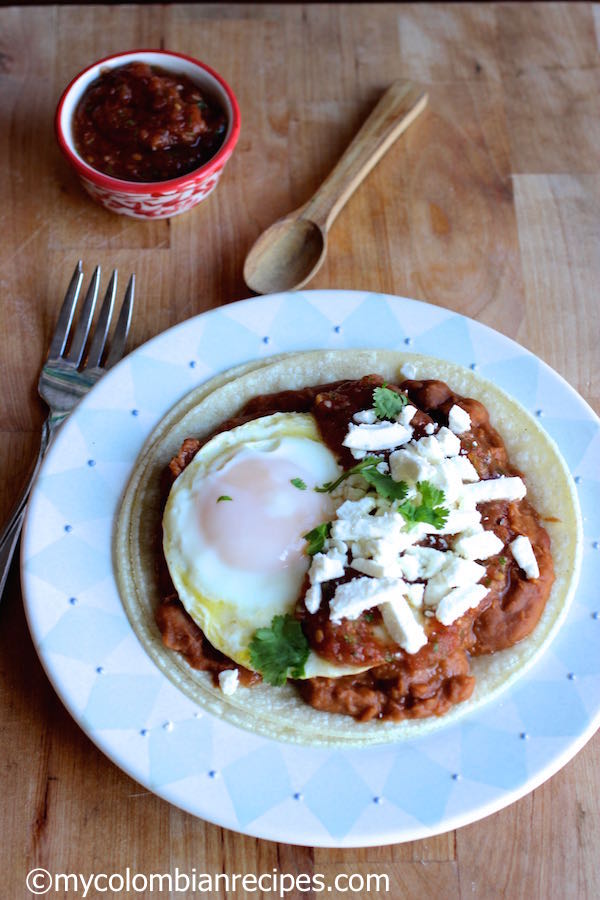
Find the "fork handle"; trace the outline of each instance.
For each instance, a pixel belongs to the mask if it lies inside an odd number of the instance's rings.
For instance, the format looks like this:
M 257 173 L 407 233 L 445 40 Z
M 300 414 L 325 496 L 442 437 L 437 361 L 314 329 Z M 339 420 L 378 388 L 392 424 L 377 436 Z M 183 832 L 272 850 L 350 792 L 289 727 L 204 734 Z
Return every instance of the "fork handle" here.
M 39 470 L 41 463 L 50 443 L 55 427 L 51 420 L 47 419 L 43 426 L 39 450 L 29 478 L 20 496 L 14 506 L 10 518 L 0 534 L 0 599 L 3 592 L 14 553 L 24 520 L 30 491 Z

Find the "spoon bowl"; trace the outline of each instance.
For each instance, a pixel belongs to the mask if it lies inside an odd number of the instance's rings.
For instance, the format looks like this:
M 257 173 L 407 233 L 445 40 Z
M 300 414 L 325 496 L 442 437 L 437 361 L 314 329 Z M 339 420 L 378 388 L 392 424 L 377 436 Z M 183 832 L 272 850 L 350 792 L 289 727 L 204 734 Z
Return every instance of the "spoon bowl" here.
M 272 224 L 259 238 L 251 249 L 245 261 L 243 273 L 246 284 L 257 293 L 264 294 L 290 290 L 302 287 L 320 269 L 326 254 L 326 234 L 319 225 L 307 218 L 303 218 L 299 210 Z
M 243 271 L 244 279 L 249 288 L 258 293 L 275 293 L 299 288 L 308 282 L 321 266 L 326 254 L 327 234 L 337 215 L 354 191 L 400 134 L 408 127 L 426 106 L 428 95 L 408 81 L 397 81 L 389 87 L 329 175 L 309 201 L 297 210 L 278 220 L 259 237 L 247 255 Z

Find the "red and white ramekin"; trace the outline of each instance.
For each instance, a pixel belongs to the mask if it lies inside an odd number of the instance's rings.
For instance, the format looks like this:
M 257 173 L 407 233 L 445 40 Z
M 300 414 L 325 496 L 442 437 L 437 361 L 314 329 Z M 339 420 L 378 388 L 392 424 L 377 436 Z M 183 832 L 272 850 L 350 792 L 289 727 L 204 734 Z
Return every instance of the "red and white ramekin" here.
M 236 98 L 227 82 L 209 66 L 189 56 L 164 50 L 137 50 L 106 57 L 91 65 L 76 76 L 66 88 L 58 104 L 55 119 L 55 130 L 60 148 L 78 175 L 84 187 L 94 199 L 113 212 L 141 219 L 167 218 L 186 211 L 207 197 L 215 188 L 225 165 L 232 153 L 239 137 L 240 113 Z M 224 141 L 215 155 L 205 164 L 185 175 L 169 180 L 154 182 L 135 182 L 114 178 L 91 167 L 77 151 L 74 144 L 72 123 L 75 109 L 85 90 L 103 71 L 135 61 L 157 66 L 168 72 L 187 76 L 205 92 L 219 101 L 225 111 L 228 125 Z

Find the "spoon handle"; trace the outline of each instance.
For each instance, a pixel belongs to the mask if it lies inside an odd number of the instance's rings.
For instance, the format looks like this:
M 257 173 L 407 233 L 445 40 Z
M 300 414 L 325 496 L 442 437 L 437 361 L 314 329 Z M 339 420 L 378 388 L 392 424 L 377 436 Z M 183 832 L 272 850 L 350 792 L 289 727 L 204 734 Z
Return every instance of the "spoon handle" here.
M 332 171 L 303 209 L 302 218 L 310 219 L 327 231 L 351 195 L 392 144 L 425 108 L 428 98 L 427 93 L 409 81 L 400 80 L 393 83 L 383 95 Z

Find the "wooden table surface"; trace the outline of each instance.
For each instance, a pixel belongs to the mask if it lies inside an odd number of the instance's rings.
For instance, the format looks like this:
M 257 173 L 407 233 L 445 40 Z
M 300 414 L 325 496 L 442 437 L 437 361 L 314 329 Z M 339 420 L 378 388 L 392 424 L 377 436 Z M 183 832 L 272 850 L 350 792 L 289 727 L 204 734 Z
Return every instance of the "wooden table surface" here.
M 470 315 L 521 342 L 562 374 L 598 412 L 600 405 L 598 285 L 600 281 L 600 8 L 587 3 L 474 5 L 236 5 L 0 8 L 0 282 L 1 424 L 0 513 L 5 517 L 35 453 L 44 411 L 34 388 L 67 278 L 77 258 L 138 273 L 138 300 L 132 330 L 132 346 L 195 314 L 248 295 L 240 273 L 247 250 L 264 226 L 307 199 L 334 163 L 382 90 L 395 78 L 409 78 L 428 86 L 430 107 L 390 151 L 342 212 L 331 235 L 327 262 L 310 287 L 360 288 L 411 296 Z M 17 570 L 14 566 L 0 610 L 1 730 L 0 895 L 27 898 L 24 876 L 34 866 L 65 872 L 175 871 L 237 872 L 386 872 L 391 892 L 361 896 L 574 898 L 600 896 L 600 740 L 597 735 L 558 775 L 519 802 L 475 824 L 427 840 L 363 850 L 319 850 L 265 842 L 220 829 L 173 808 L 131 780 L 98 751 L 65 711 L 46 679 L 25 625 Z M 63 86 L 86 64 L 114 51 L 157 45 L 198 56 L 223 73 L 238 95 L 243 117 L 241 139 L 217 191 L 205 203 L 177 219 L 145 223 L 113 215 L 91 203 L 60 156 L 52 134 L 53 111 Z

